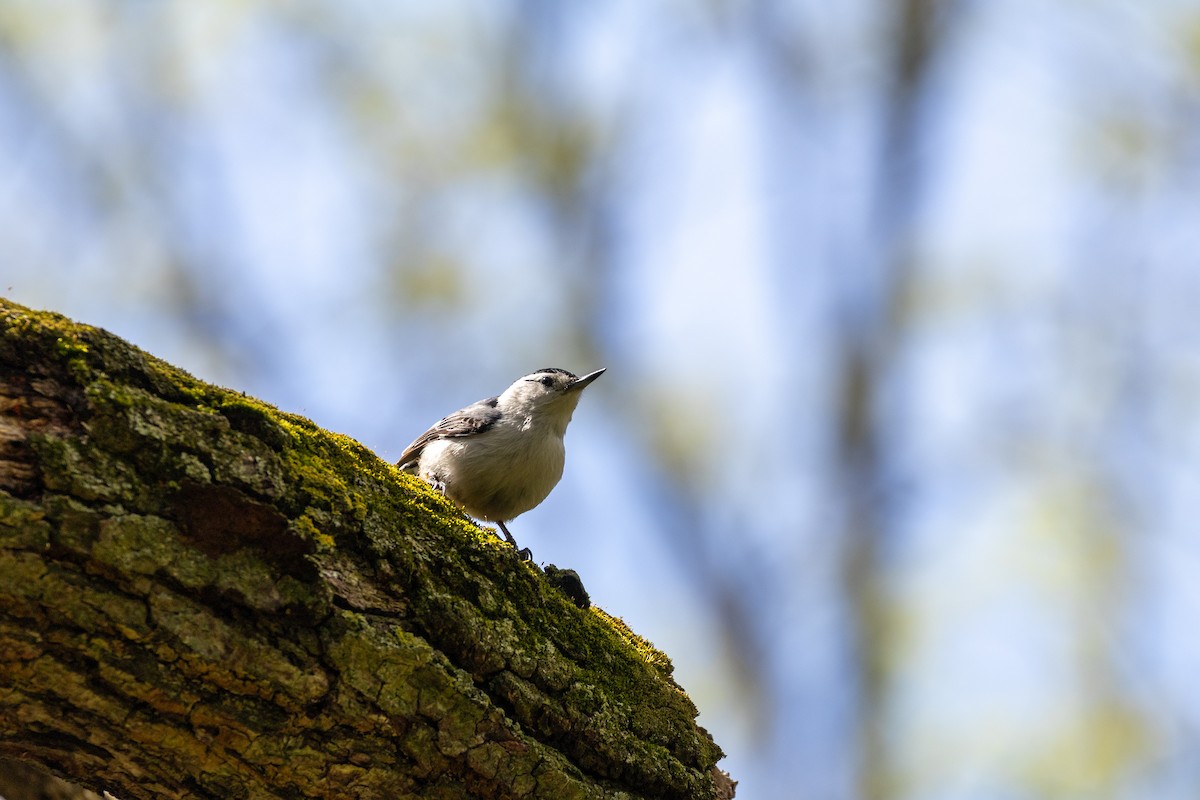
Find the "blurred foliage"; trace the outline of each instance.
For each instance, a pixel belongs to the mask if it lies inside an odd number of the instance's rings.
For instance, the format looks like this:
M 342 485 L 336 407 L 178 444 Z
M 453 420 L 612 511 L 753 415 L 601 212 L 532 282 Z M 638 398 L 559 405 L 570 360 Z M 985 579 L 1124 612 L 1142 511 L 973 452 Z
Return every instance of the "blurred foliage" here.
M 488 3 L 10 2 L 0 5 L 0 214 L 0 274 L 24 302 L 44 302 L 90 322 L 89 303 L 160 338 L 140 345 L 183 348 L 216 379 L 327 415 L 356 405 L 364 441 L 387 442 L 529 369 L 554 363 L 614 367 L 598 387 L 604 431 L 571 447 L 606 455 L 584 492 L 600 507 L 617 497 L 628 531 L 581 519 L 582 536 L 630 556 L 612 573 L 638 587 L 678 570 L 696 602 L 691 616 L 662 624 L 713 664 L 675 663 L 708 690 L 710 726 L 746 733 L 730 759 L 744 790 L 765 797 L 1193 797 L 1199 788 L 1196 696 L 1187 677 L 1200 663 L 1184 622 L 1194 616 L 1200 384 L 1196 213 L 1200 11 L 1187 3 L 807 2 L 681 0 L 565 5 L 539 0 Z

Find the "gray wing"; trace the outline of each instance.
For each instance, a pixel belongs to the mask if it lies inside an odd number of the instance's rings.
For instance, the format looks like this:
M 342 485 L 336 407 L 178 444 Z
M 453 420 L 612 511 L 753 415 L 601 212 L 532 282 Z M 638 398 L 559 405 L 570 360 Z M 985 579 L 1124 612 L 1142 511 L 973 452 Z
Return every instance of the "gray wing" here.
M 473 404 L 445 417 L 420 436 L 408 446 L 396 463 L 402 469 L 415 467 L 425 446 L 431 442 L 439 439 L 472 436 L 487 430 L 496 424 L 501 415 L 497 407 L 499 397 L 492 397 Z

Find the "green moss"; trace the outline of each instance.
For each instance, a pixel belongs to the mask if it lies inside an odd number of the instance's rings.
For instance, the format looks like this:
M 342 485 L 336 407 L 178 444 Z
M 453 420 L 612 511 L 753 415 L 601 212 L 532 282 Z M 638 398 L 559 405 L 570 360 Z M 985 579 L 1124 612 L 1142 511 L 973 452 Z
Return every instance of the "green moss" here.
M 91 558 L 98 563 L 110 566 L 122 574 L 152 575 L 169 568 L 173 577 L 181 578 L 194 585 L 202 585 L 212 577 L 208 559 L 193 549 L 183 546 L 173 525 L 165 519 L 138 515 L 123 515 L 105 519 L 99 526 L 99 536 L 90 551 Z
M 140 600 L 97 591 L 75 571 L 47 566 L 39 555 L 27 552 L 0 550 L 0 575 L 4 575 L 5 593 L 23 598 L 25 608 L 51 609 L 80 628 L 97 634 L 109 632 L 132 638 L 142 635 L 146 631 L 145 606 Z
M 45 547 L 50 543 L 51 526 L 45 521 L 46 511 L 39 505 L 12 497 L 6 494 L 0 494 L 0 547 L 18 549 L 37 550 Z
M 30 438 L 30 444 L 38 458 L 45 487 L 51 491 L 60 492 L 85 501 L 98 501 L 122 503 L 136 503 L 145 493 L 137 472 L 131 466 L 100 448 L 90 446 L 82 440 L 41 436 L 35 436 Z
M 631 646 L 638 656 L 659 671 L 665 677 L 669 677 L 673 674 L 674 668 L 673 664 L 668 656 L 657 648 L 648 640 L 637 634 L 621 619 L 608 614 L 600 608 L 591 608 L 592 612 L 626 642 Z
M 432 660 L 433 652 L 426 643 L 400 630 L 382 631 L 369 624 L 362 615 L 341 611 L 331 627 L 341 633 L 324 645 L 335 662 L 345 666 L 344 674 L 348 685 L 365 696 L 377 699 L 384 711 L 400 717 L 410 717 L 416 715 L 419 699 L 419 689 L 409 680 L 412 675 Z
M 400 743 L 400 749 L 412 762 L 412 774 L 419 780 L 446 773 L 451 767 L 451 759 L 443 754 L 438 746 L 437 731 L 426 725 L 415 725 Z
M 312 513 L 306 512 L 289 523 L 289 530 L 301 539 L 314 543 L 318 552 L 329 552 L 333 550 L 336 544 L 334 537 L 324 532 L 314 519 Z
M 43 546 L 54 538 L 101 570 L 156 579 L 166 575 L 180 591 L 217 591 L 237 600 L 237 606 L 273 614 L 302 608 L 309 619 L 335 614 L 311 648 L 346 666 L 336 701 L 406 721 L 412 727 L 400 748 L 430 776 L 464 755 L 480 775 L 534 775 L 539 796 L 591 797 L 567 761 L 540 761 L 559 747 L 576 764 L 647 796 L 689 796 L 683 787 L 699 787 L 722 753 L 695 725 L 696 708 L 670 679 L 672 664 L 655 646 L 600 609 L 579 610 L 491 532 L 471 524 L 445 497 L 381 460 L 359 443 L 244 395 L 206 384 L 100 330 L 0 301 L 0 360 L 17 363 L 42 355 L 87 401 L 87 437 L 39 437 L 32 441 L 47 491 L 72 496 L 50 515 L 57 534 L 18 502 L 0 498 L 0 546 L 19 528 L 22 548 Z M 174 638 L 156 644 L 160 657 L 205 669 L 228 662 L 217 684 L 266 698 L 276 691 L 317 698 L 324 684 L 304 685 L 287 655 L 263 642 L 247 653 L 209 653 L 205 644 L 223 638 L 200 624 L 186 597 L 155 597 L 154 620 Z M 199 485 L 230 493 L 229 542 L 220 524 L 199 549 L 198 537 L 171 499 Z M 489 746 L 461 751 L 472 730 L 554 743 L 525 757 Z M 360 583 L 340 589 L 342 604 L 361 603 L 364 612 L 334 608 L 313 586 L 317 573 L 336 577 L 345 566 Z M 279 517 L 278 530 L 247 530 L 246 516 L 256 506 L 267 506 Z M 104 523 L 79 503 L 107 505 Z M 129 619 L 108 623 L 136 632 L 132 606 Z M 304 560 L 312 574 L 291 568 L 287 559 Z M 427 723 L 451 719 L 440 731 Z
M 86 380 L 89 373 L 89 361 L 94 355 L 90 346 L 91 338 L 97 329 L 76 323 L 61 315 L 50 312 L 35 312 L 0 298 L 0 324 L 5 328 L 4 343 L 0 350 L 25 350 L 27 356 L 39 357 L 62 365 L 65 371 L 81 381 Z M 32 345 L 37 350 L 30 354 L 28 350 Z
M 535 777 L 538 796 L 558 798 L 562 800 L 587 800 L 601 796 L 599 792 L 589 791 L 588 787 L 580 780 L 578 775 L 563 769 L 551 766 L 539 772 Z
M 48 570 L 45 564 L 36 556 L 30 553 L 0 549 L 0 571 L 5 577 L 0 593 L 14 597 L 33 599 L 40 599 L 44 589 L 42 581 Z
M 88 346 L 84 343 L 76 340 L 72 340 L 59 337 L 55 343 L 58 354 L 68 359 L 78 355 L 82 355 L 88 353 Z
M 243 395 L 221 394 L 215 398 L 215 409 L 225 417 L 233 429 L 254 437 L 262 441 L 276 451 L 281 451 L 291 442 L 291 438 L 283 426 L 276 421 L 279 412 L 271 406 Z
M 202 677 L 204 681 L 231 692 L 221 702 L 241 705 L 241 711 L 229 715 L 234 718 L 265 714 L 278 715 L 278 708 L 268 709 L 248 698 L 258 697 L 269 700 L 289 710 L 298 710 L 324 696 L 330 687 L 325 674 L 302 670 L 280 649 L 261 636 L 236 636 L 224 621 L 220 620 L 195 601 L 162 588 L 153 590 L 149 598 L 149 612 L 158 635 L 164 635 L 175 641 L 181 667 Z
M 72 552 L 81 554 L 89 552 L 97 536 L 100 524 L 104 516 L 75 499 L 65 495 L 45 495 L 41 501 L 48 518 L 54 522 L 53 544 Z

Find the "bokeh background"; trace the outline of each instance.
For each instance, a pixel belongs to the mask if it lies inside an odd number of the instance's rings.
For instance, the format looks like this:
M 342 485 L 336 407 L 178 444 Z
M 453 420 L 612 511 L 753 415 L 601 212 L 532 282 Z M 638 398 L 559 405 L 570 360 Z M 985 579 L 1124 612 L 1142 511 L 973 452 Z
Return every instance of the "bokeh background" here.
M 541 366 L 610 370 L 584 397 L 568 437 L 568 470 L 555 494 L 512 526 L 539 561 L 577 568 L 596 602 L 668 651 L 746 798 L 1037 800 L 1044 798 L 1197 798 L 1200 782 L 1200 3 L 1180 0 L 792 0 L 395 0 L 112 0 L 0 0 L 0 294 L 107 328 L 204 379 L 242 390 L 356 438 L 388 460 L 434 420 Z

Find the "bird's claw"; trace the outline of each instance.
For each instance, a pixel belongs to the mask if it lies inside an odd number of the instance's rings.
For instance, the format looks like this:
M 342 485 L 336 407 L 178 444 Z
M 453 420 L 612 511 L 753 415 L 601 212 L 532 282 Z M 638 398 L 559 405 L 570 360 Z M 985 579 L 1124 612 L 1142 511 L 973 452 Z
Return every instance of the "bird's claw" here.
M 520 560 L 525 561 L 532 562 L 532 551 L 528 548 L 519 548 L 515 539 L 509 531 L 503 521 L 497 521 L 496 523 L 499 529 L 503 534 L 506 540 L 515 550 Z

